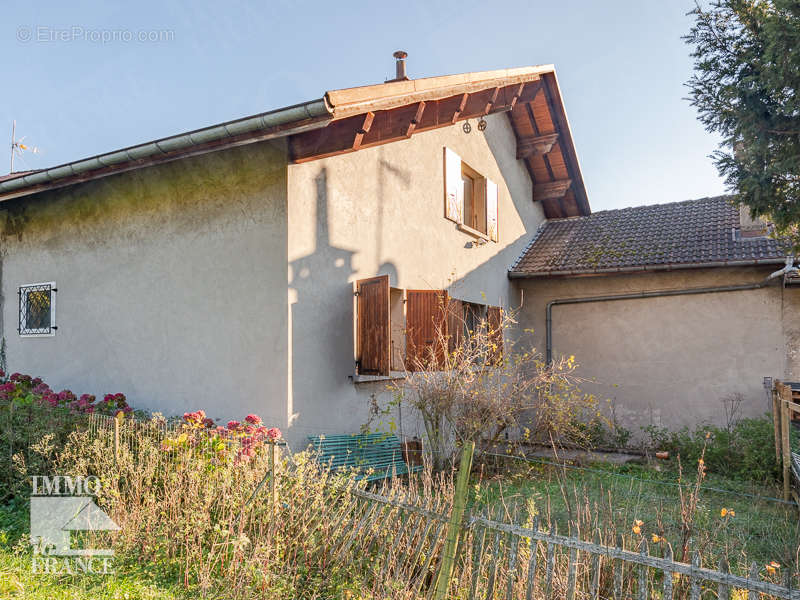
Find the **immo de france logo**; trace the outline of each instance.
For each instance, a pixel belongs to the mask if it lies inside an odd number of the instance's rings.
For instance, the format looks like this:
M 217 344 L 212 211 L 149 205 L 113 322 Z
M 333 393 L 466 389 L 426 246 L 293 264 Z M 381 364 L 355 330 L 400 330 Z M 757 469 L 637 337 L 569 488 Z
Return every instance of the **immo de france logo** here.
M 112 563 L 113 549 L 73 547 L 73 532 L 102 531 L 117 531 L 119 527 L 94 501 L 94 496 L 100 488 L 100 481 L 98 477 L 34 476 L 32 480 L 32 494 L 30 501 L 31 542 L 34 550 L 32 572 L 58 574 L 71 574 L 82 573 L 105 574 L 113 573 Z

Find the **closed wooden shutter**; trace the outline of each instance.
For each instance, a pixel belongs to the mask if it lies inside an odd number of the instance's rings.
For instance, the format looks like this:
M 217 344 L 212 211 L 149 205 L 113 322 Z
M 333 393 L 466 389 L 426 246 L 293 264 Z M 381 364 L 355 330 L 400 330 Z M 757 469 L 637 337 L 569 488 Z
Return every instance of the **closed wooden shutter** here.
M 447 292 L 440 290 L 407 290 L 406 315 L 407 333 L 406 331 L 407 353 L 406 368 L 410 371 L 434 369 L 441 368 L 444 363 L 444 352 L 446 347 L 443 343 L 447 338 L 447 323 L 446 314 L 448 297 Z
M 492 241 L 498 241 L 498 224 L 499 220 L 498 207 L 498 188 L 497 184 L 487 178 L 486 181 L 486 212 L 487 234 Z
M 449 340 L 449 352 L 454 352 L 462 342 L 464 335 L 464 314 L 463 303 L 461 300 L 450 298 L 448 303 L 447 318 L 447 324 Z
M 448 148 L 444 148 L 445 209 L 445 217 L 458 223 L 463 223 L 464 207 L 463 188 L 461 160 L 460 156 Z
M 362 374 L 388 376 L 390 372 L 390 346 L 391 342 L 390 323 L 389 288 L 389 279 L 387 275 L 357 281 L 357 350 L 358 372 Z
M 494 306 L 489 306 L 487 312 L 488 335 L 491 346 L 488 359 L 490 364 L 497 365 L 502 361 L 503 353 L 503 329 L 502 308 Z

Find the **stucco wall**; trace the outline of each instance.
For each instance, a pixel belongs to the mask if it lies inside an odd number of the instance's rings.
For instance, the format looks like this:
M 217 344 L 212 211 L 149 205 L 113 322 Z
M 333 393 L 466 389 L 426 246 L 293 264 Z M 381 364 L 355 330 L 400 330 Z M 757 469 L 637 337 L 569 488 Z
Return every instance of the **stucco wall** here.
M 640 428 L 652 424 L 674 428 L 704 421 L 725 422 L 724 399 L 740 393 L 744 399 L 742 410 L 744 415 L 759 415 L 769 409 L 762 383 L 764 377 L 796 377 L 795 341 L 798 327 L 793 326 L 791 335 L 784 334 L 789 318 L 797 319 L 800 291 L 776 283 L 760 290 L 555 306 L 552 311 L 554 356 L 573 354 L 580 365 L 579 375 L 589 380 L 581 386 L 604 400 L 610 400 L 620 422 L 640 436 Z M 545 351 L 545 305 L 552 299 L 693 287 L 718 286 L 762 281 L 773 269 L 739 268 L 735 269 L 692 270 L 629 275 L 517 281 L 525 295 L 520 324 L 533 328 L 536 348 Z
M 414 135 L 411 139 L 289 167 L 289 320 L 291 352 L 289 366 L 289 410 L 296 437 L 319 432 L 353 432 L 367 420 L 371 394 L 381 401 L 387 400 L 386 382 L 353 384 L 355 348 L 353 281 L 388 273 L 391 286 L 409 289 L 448 289 L 453 297 L 490 304 L 516 305 L 518 298 L 506 276 L 507 269 L 519 255 L 543 217 L 540 205 L 532 203 L 531 181 L 521 161 L 515 160 L 516 142 L 505 114 L 489 116 L 487 131 L 464 134 L 460 125 Z M 474 238 L 458 230 L 454 223 L 444 218 L 443 147 L 454 149 L 468 165 L 499 184 L 499 242 L 473 246 Z M 403 425 L 405 435 L 415 432 L 406 415 Z M 391 417 L 399 424 L 398 414 Z
M 257 412 L 274 424 L 285 426 L 287 344 L 285 274 L 287 255 L 285 143 L 278 141 L 225 151 L 123 174 L 3 205 L 2 264 L 3 321 L 10 369 L 42 376 L 57 389 L 70 388 L 77 393 L 125 392 L 134 405 L 173 414 L 203 407 L 211 416 L 227 418 Z M 51 338 L 21 338 L 17 332 L 17 287 L 22 284 L 55 280 L 57 284 L 57 334 Z

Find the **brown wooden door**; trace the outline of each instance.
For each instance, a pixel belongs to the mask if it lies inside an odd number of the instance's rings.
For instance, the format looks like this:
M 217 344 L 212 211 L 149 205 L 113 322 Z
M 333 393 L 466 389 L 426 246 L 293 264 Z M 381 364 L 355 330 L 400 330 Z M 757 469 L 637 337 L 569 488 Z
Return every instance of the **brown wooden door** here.
M 357 350 L 358 372 L 362 374 L 389 376 L 390 372 L 390 354 L 391 350 L 389 277 L 386 275 L 357 281 Z
M 406 368 L 410 371 L 441 368 L 444 363 L 444 350 L 447 346 L 442 344 L 447 335 L 447 324 L 446 313 L 448 297 L 447 292 L 440 290 L 407 290 L 406 317 L 407 330 L 406 334 L 407 346 L 407 360 Z

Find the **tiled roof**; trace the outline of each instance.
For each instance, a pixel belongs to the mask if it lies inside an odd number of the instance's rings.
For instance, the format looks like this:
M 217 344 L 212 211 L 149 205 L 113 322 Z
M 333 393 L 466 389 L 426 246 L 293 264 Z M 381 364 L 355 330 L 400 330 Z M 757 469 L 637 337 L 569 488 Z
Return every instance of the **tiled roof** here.
M 644 206 L 597 212 L 585 217 L 551 220 L 544 222 L 522 255 L 510 269 L 511 277 L 559 275 L 714 266 L 726 266 L 765 263 L 782 264 L 786 255 L 778 241 L 766 237 L 740 238 L 738 230 L 740 225 L 738 208 L 727 195 L 666 204 Z

